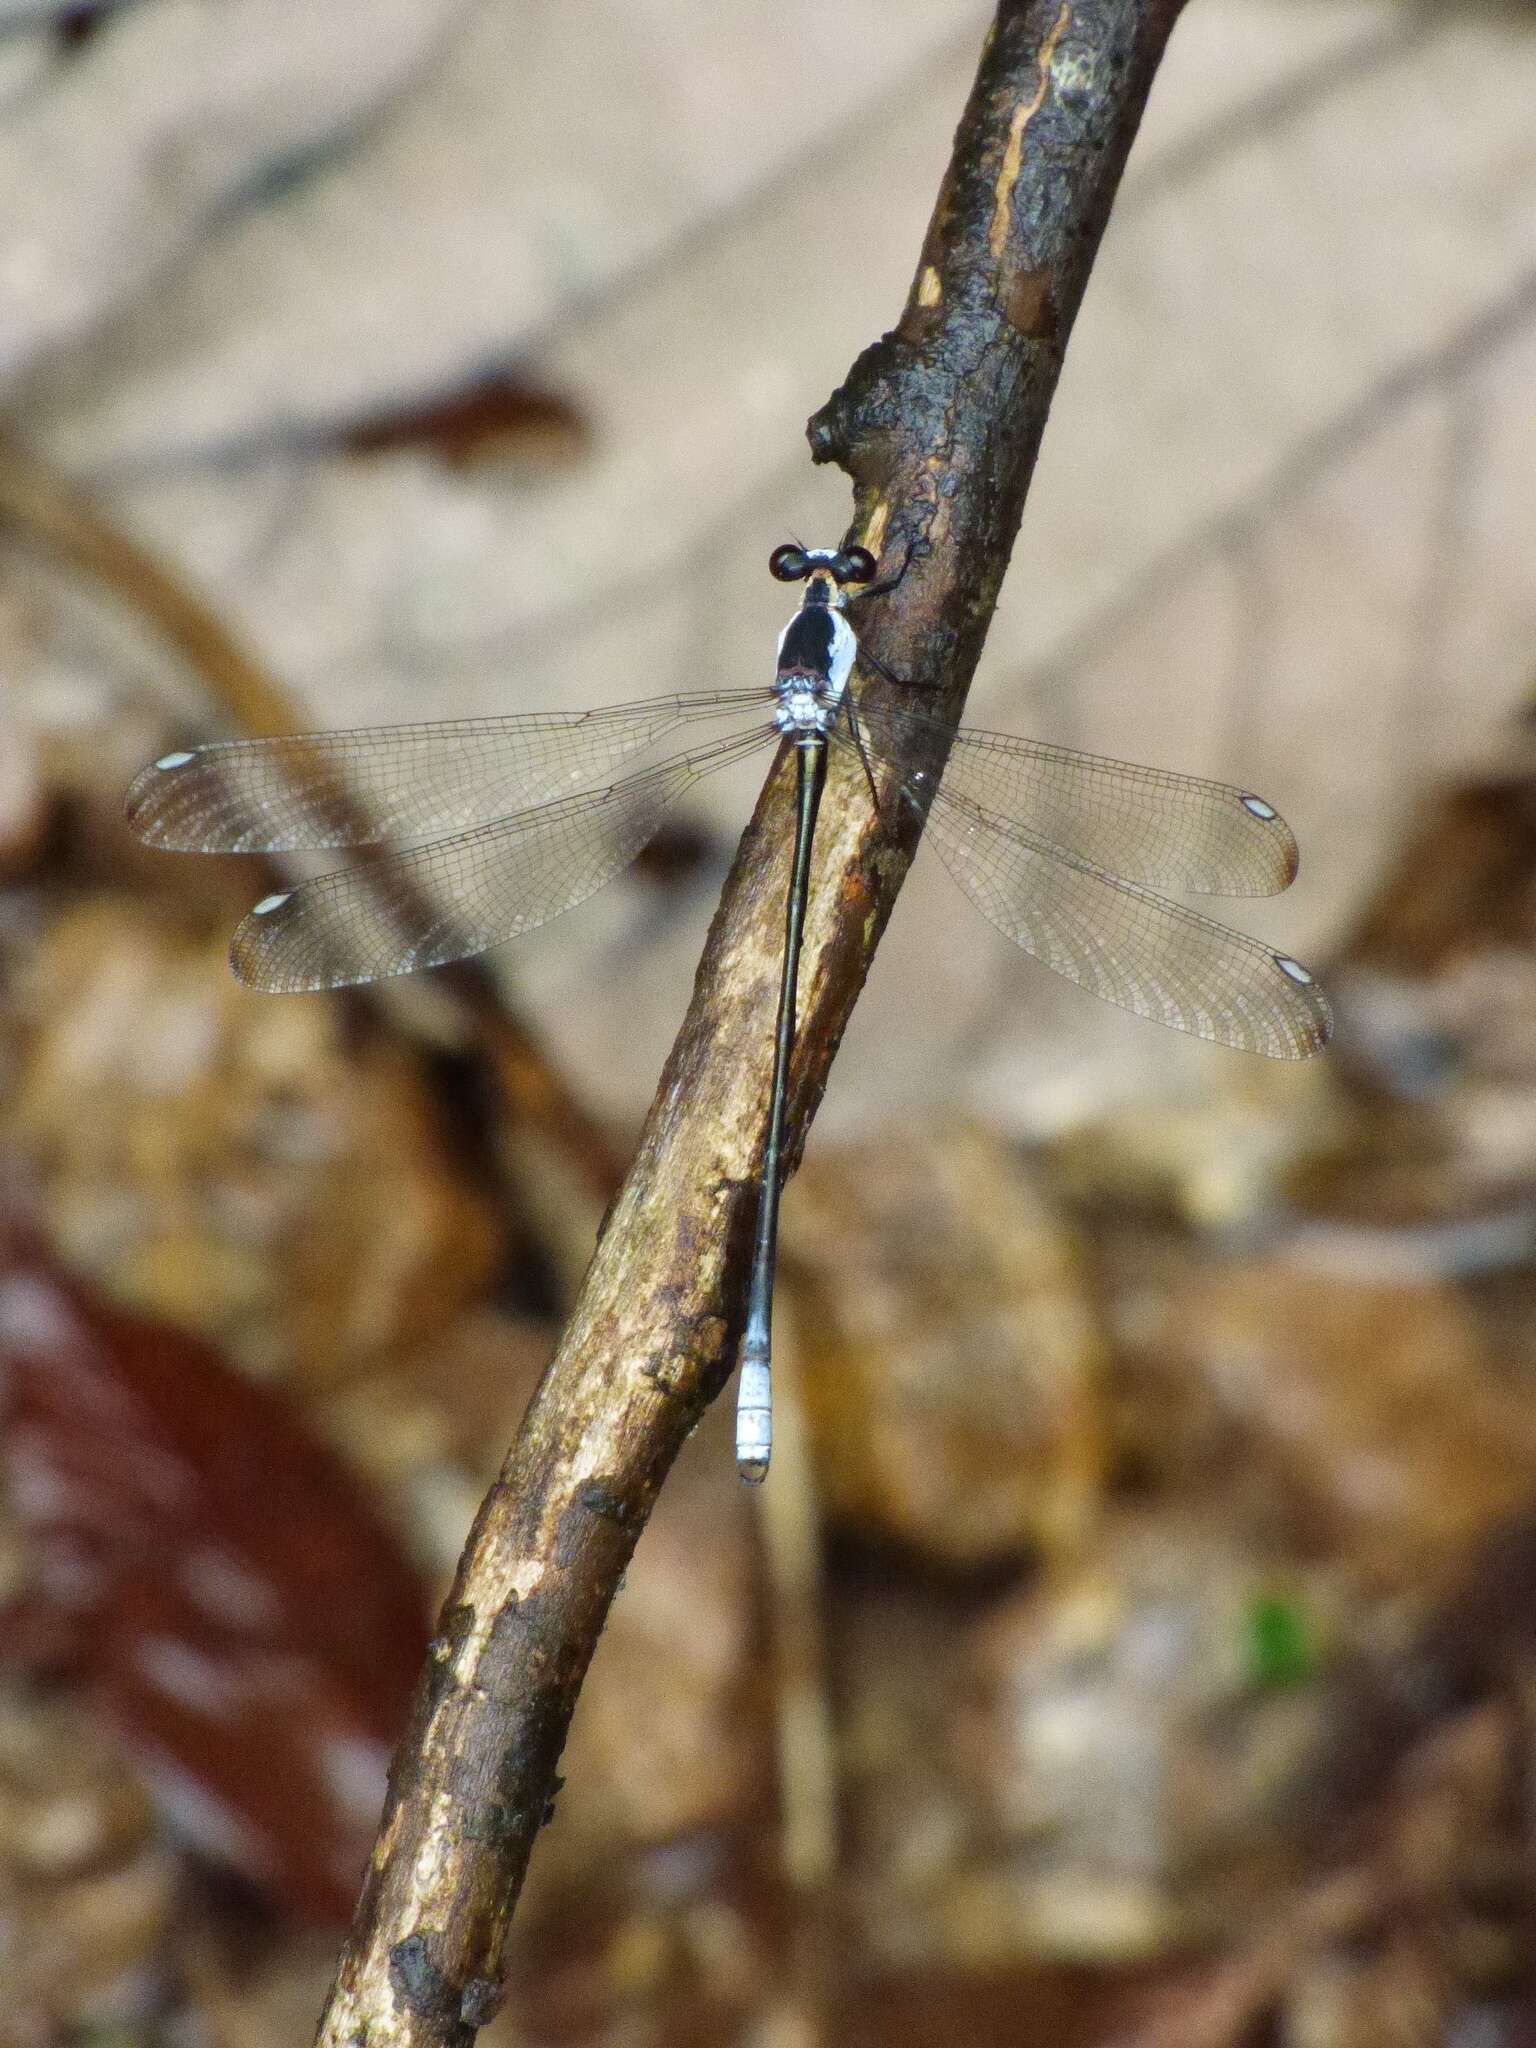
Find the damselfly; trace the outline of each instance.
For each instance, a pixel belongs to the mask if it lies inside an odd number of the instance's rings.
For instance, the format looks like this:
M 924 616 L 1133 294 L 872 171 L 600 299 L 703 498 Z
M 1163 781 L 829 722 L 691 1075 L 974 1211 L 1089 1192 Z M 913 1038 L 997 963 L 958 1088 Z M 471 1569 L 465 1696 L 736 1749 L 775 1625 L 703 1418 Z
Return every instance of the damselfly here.
M 131 825 L 145 841 L 172 850 L 254 853 L 405 843 L 402 849 L 263 898 L 236 930 L 231 957 L 239 979 L 271 993 L 316 990 L 379 979 L 473 955 L 546 922 L 594 893 L 640 853 L 671 808 L 705 776 L 769 742 L 792 741 L 797 759 L 796 821 L 768 1119 L 738 1392 L 738 1465 L 749 1480 L 766 1474 L 771 1446 L 770 1324 L 786 1094 L 812 841 L 831 748 L 848 758 L 878 805 L 876 767 L 885 769 L 896 801 L 915 806 L 939 855 L 985 917 L 1028 953 L 1093 994 L 1157 1023 L 1273 1058 L 1308 1058 L 1325 1044 L 1332 1024 L 1325 996 L 1298 961 L 1155 893 L 1164 888 L 1240 897 L 1279 893 L 1297 873 L 1296 841 L 1272 805 L 1246 790 L 1007 735 L 942 726 L 917 704 L 858 703 L 848 688 L 859 650 L 845 605 L 886 590 L 866 549 L 807 549 L 793 543 L 774 550 L 771 574 L 807 587 L 781 637 L 771 687 L 668 695 L 581 713 L 539 713 L 217 743 L 166 755 L 137 777 L 126 800 Z M 605 782 L 619 766 L 680 732 L 690 744 L 651 765 Z

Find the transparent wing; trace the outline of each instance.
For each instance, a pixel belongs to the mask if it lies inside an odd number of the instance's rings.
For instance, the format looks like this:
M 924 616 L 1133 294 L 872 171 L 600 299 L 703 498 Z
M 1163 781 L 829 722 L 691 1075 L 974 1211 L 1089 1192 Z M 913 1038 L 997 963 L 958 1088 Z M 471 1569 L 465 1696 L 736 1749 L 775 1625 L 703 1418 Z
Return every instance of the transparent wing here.
M 1240 788 L 1003 734 L 965 727 L 956 735 L 943 776 L 943 788 L 999 818 L 1015 819 L 1038 837 L 1126 880 L 1229 896 L 1265 896 L 1285 890 L 1298 870 L 1295 837 L 1270 804 Z M 942 736 L 943 728 L 921 712 L 860 707 L 859 715 L 874 752 L 908 754 L 914 741 Z M 908 778 L 921 787 L 923 770 Z
M 238 978 L 269 993 L 293 993 L 373 981 L 467 957 L 549 921 L 595 892 L 632 861 L 657 830 L 669 808 L 702 776 L 777 736 L 771 725 L 661 764 L 598 792 L 560 799 L 458 835 L 322 876 L 265 899 L 239 924 L 230 951 Z
M 1288 956 L 1061 849 L 1009 821 L 997 820 L 945 784 L 929 811 L 928 835 L 955 878 L 990 922 L 1033 957 L 1101 999 L 1175 1030 L 1272 1058 L 1301 1059 L 1319 1052 L 1330 1036 L 1333 1021 L 1327 1000 L 1305 969 Z
M 760 709 L 769 693 L 761 689 L 668 696 L 595 710 L 387 726 L 211 744 L 167 755 L 138 774 L 126 798 L 131 829 L 152 845 L 182 851 L 251 853 L 360 846 L 451 833 L 494 821 L 525 805 L 565 794 L 599 781 L 624 760 L 676 728 Z

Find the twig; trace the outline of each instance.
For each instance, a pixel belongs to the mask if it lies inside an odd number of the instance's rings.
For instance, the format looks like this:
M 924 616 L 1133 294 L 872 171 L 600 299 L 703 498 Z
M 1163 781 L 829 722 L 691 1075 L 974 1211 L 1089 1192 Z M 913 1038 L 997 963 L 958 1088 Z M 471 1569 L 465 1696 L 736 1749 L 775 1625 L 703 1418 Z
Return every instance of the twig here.
M 100 584 L 162 637 L 202 679 L 229 722 L 240 733 L 289 734 L 300 727 L 291 698 L 279 682 L 240 642 L 203 598 L 40 461 L 0 437 L 0 529 L 5 527 Z M 437 977 L 437 985 L 450 999 L 463 1032 L 478 1044 L 515 1119 L 540 1131 L 575 1162 L 591 1194 L 605 1201 L 618 1185 L 619 1169 L 611 1145 L 583 1109 L 533 1032 L 511 1012 L 485 967 L 474 961 L 458 964 Z M 387 1001 L 378 992 L 364 992 L 358 1000 Z
M 563 1341 L 471 1534 L 396 1763 L 377 1848 L 319 2039 L 330 2048 L 463 2048 L 501 2003 L 507 1929 L 537 1831 L 550 1814 L 569 1717 L 610 1602 L 672 1458 L 729 1373 L 739 1321 L 769 1077 L 766 1030 L 781 952 L 792 780 L 782 761 L 770 777 L 723 893 L 682 1030 Z M 911 540 L 928 547 L 863 632 L 895 673 L 924 680 L 927 708 L 957 717 L 1003 577 L 1065 344 L 1179 0 L 1002 0 L 962 122 L 901 325 L 864 355 L 809 430 L 816 459 L 841 463 L 856 482 L 855 536 L 896 564 Z M 860 781 L 829 790 L 818 843 L 791 1100 L 791 1130 L 801 1141 L 911 856 L 921 821 L 893 803 L 876 819 Z

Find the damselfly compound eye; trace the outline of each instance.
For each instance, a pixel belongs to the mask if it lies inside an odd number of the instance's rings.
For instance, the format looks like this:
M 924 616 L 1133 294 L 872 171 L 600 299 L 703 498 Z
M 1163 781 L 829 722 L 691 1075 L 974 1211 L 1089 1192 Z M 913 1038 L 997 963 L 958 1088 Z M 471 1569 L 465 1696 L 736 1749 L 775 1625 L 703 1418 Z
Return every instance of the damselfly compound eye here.
M 769 572 L 776 580 L 787 581 L 803 580 L 808 571 L 809 563 L 806 553 L 801 547 L 786 543 L 775 549 L 769 559 Z
M 832 566 L 834 575 L 839 583 L 865 583 L 873 580 L 876 573 L 876 563 L 871 553 L 863 547 L 854 547 L 843 552 L 837 557 Z

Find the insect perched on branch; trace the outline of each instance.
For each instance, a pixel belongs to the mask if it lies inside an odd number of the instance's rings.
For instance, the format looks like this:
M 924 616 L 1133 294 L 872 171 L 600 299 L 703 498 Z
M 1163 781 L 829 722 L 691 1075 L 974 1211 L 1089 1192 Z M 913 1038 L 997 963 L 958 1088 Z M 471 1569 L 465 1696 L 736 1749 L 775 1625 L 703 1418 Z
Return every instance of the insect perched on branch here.
M 180 851 L 253 853 L 421 842 L 263 898 L 237 928 L 231 952 L 235 973 L 251 986 L 277 994 L 364 983 L 469 956 L 543 924 L 587 898 L 638 856 L 675 804 L 705 776 L 769 743 L 792 742 L 797 762 L 796 822 L 769 1110 L 738 1395 L 738 1465 L 748 1480 L 765 1476 L 771 1451 L 771 1310 L 787 1082 L 812 843 L 830 753 L 848 758 L 874 801 L 915 806 L 941 859 L 987 919 L 1034 958 L 1099 997 L 1167 1027 L 1270 1058 L 1309 1058 L 1327 1042 L 1332 1022 L 1325 995 L 1298 961 L 1164 897 L 1159 889 L 1258 897 L 1286 889 L 1298 867 L 1295 839 L 1272 805 L 1243 789 L 997 733 L 948 729 L 918 706 L 861 705 L 848 687 L 861 652 L 845 607 L 895 587 L 907 565 L 882 584 L 866 549 L 808 549 L 792 543 L 774 550 L 771 574 L 806 585 L 801 604 L 782 632 L 771 686 L 668 695 L 586 712 L 537 713 L 218 743 L 166 755 L 135 778 L 126 803 L 131 826 L 150 844 Z M 607 781 L 621 764 L 680 733 L 688 744 L 652 765 Z

